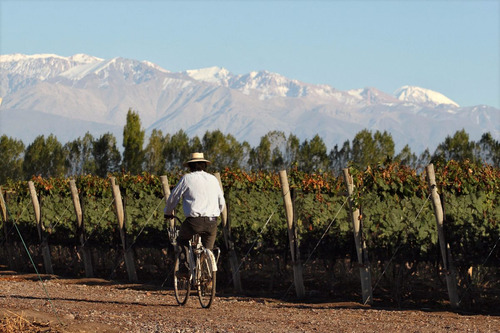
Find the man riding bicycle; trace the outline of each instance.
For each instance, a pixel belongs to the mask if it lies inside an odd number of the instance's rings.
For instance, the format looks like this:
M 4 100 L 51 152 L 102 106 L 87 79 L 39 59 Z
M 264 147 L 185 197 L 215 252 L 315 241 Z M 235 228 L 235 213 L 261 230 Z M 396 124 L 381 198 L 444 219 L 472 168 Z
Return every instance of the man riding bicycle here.
M 199 234 L 201 238 L 203 246 L 208 249 L 213 249 L 217 231 L 217 218 L 221 213 L 225 205 L 225 201 L 222 190 L 216 177 L 206 172 L 207 167 L 211 162 L 205 159 L 203 153 L 192 153 L 189 160 L 183 164 L 190 169 L 190 173 L 184 175 L 176 186 L 172 191 L 166 203 L 164 211 L 165 219 L 169 219 L 173 214 L 175 208 L 181 199 L 186 220 L 182 223 L 177 241 L 182 251 L 180 257 L 182 263 L 179 269 L 179 275 L 184 276 L 189 276 L 189 271 L 186 260 L 188 251 L 189 241 L 194 234 Z

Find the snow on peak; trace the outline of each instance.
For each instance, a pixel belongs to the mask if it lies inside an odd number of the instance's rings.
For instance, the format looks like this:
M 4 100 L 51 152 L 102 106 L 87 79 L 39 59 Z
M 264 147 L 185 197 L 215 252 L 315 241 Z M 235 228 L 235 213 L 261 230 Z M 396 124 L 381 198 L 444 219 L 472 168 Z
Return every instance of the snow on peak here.
M 85 54 L 76 54 L 69 57 L 68 56 L 68 60 L 79 63 L 91 63 L 103 61 L 104 59 L 99 58 Z
M 162 72 L 166 73 L 170 73 L 171 72 L 163 68 L 156 64 L 146 60 L 140 61 L 147 66 L 151 67 Z
M 210 67 L 194 70 L 186 70 L 185 73 L 192 78 L 198 81 L 202 81 L 212 83 L 216 83 L 226 85 L 228 81 L 231 77 L 231 73 L 227 69 L 215 66 Z
M 89 63 L 102 61 L 102 59 L 84 54 L 76 54 L 69 57 L 60 56 L 55 54 L 36 54 L 30 55 L 15 53 L 17 54 L 0 55 L 0 62 L 17 62 L 22 61 L 43 60 L 47 60 L 54 59 L 73 62 L 78 63 Z
M 16 53 L 17 54 L 0 55 L 0 62 L 13 62 L 30 60 L 51 58 L 66 59 L 63 57 L 58 55 L 52 54 L 40 54 L 28 55 Z
M 457 103 L 448 98 L 442 94 L 431 90 L 418 87 L 414 86 L 404 86 L 394 91 L 394 96 L 400 100 L 405 101 L 417 103 L 428 103 L 436 105 L 444 104 L 459 107 Z

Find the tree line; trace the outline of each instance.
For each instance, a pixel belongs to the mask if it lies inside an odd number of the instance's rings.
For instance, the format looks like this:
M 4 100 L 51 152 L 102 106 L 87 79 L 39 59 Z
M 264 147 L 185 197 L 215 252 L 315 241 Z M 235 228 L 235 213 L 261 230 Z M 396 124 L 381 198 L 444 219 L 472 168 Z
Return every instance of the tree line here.
M 312 173 L 317 172 L 331 172 L 338 175 L 342 169 L 350 165 L 361 170 L 368 166 L 388 162 L 397 162 L 419 170 L 431 162 L 461 161 L 466 160 L 500 167 L 500 142 L 496 141 L 490 133 L 484 133 L 479 142 L 469 141 L 469 135 L 463 130 L 458 131 L 452 136 L 447 136 L 431 155 L 429 148 L 418 155 L 412 152 L 408 144 L 396 155 L 394 142 L 389 132 L 372 131 L 365 129 L 357 133 L 352 141 L 347 140 L 341 145 L 335 145 L 329 152 L 325 143 L 319 135 L 300 141 L 298 137 L 292 134 L 286 135 L 281 131 L 272 131 L 263 136 L 256 147 L 251 147 L 248 142 L 240 142 L 230 134 L 223 134 L 220 130 L 208 131 L 201 137 L 189 137 L 182 129 L 173 134 L 163 134 L 161 130 L 153 130 L 147 143 L 138 113 L 129 108 L 123 132 L 123 154 L 118 150 L 116 137 L 109 132 L 97 138 L 87 132 L 84 136 L 62 145 L 52 133 L 47 137 L 40 135 L 26 148 L 22 141 L 2 135 L 0 139 L 0 184 L 4 184 L 9 180 L 27 180 L 34 176 L 50 177 L 73 176 L 89 174 L 105 177 L 110 173 L 121 172 L 136 174 L 147 172 L 154 174 L 162 174 L 166 171 L 179 170 L 190 152 L 203 151 L 212 162 L 214 170 L 233 169 L 274 171 L 294 167 L 301 171 Z

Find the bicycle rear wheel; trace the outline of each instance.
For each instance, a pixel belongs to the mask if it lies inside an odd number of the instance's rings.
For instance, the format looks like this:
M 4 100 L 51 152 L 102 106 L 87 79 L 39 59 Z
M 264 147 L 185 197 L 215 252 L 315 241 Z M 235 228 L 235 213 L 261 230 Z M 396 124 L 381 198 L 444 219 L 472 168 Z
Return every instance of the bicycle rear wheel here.
M 176 300 L 179 305 L 184 305 L 187 303 L 191 288 L 191 277 L 178 277 L 177 273 L 179 269 L 180 260 L 177 255 L 174 268 L 174 288 L 175 296 Z
M 203 308 L 209 308 L 211 305 L 215 297 L 216 285 L 216 271 L 212 270 L 211 258 L 207 255 L 202 254 L 198 259 L 198 273 L 198 283 L 197 290 L 200 303 Z

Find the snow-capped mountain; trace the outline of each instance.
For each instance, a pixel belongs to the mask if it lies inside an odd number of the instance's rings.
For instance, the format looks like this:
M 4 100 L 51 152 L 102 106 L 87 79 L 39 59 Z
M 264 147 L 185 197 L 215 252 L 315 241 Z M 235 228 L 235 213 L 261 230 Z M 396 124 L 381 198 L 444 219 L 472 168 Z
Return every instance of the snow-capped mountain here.
M 407 86 L 403 86 L 394 92 L 394 95 L 400 100 L 421 104 L 442 105 L 440 104 L 451 106 L 459 107 L 459 105 L 455 102 L 440 93 L 431 90 L 418 87 Z
M 159 128 L 165 133 L 174 133 L 181 129 L 191 136 L 202 136 L 207 131 L 219 130 L 233 135 L 240 141 L 247 141 L 252 145 L 257 145 L 261 137 L 273 129 L 295 134 L 302 140 L 319 134 L 329 148 L 354 138 L 355 134 L 363 129 L 387 131 L 392 135 L 398 150 L 408 143 L 415 152 L 434 147 L 457 130 L 465 129 L 473 140 L 478 140 L 484 132 L 490 132 L 498 141 L 500 134 L 500 110 L 489 106 L 460 107 L 450 99 L 437 92 L 422 88 L 405 86 L 391 94 L 372 88 L 341 91 L 327 85 L 310 84 L 287 78 L 279 74 L 263 71 L 237 75 L 221 67 L 171 72 L 147 61 L 120 58 L 102 59 L 82 54 L 66 57 L 51 54 L 29 55 L 0 55 L 0 129 L 0 133 L 23 140 L 27 145 L 39 135 L 55 134 L 59 140 L 64 143 L 82 136 L 89 130 L 95 137 L 111 131 L 120 142 L 129 107 L 139 113 L 143 127 L 149 132 Z

